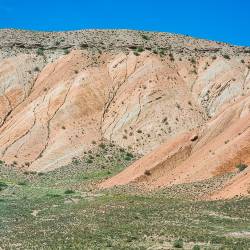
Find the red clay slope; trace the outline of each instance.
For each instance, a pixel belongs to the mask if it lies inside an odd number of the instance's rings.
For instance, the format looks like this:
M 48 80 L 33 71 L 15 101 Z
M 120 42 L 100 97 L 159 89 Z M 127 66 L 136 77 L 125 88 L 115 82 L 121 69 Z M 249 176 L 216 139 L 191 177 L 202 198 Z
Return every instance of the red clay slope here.
M 123 185 L 133 182 L 137 182 L 143 185 L 147 185 L 151 188 L 166 186 L 177 184 L 194 182 L 236 171 L 235 165 L 240 162 L 250 164 L 250 95 L 240 98 L 234 103 L 227 107 L 201 129 L 197 138 L 195 131 L 191 133 L 185 133 L 165 143 L 149 154 L 145 156 L 116 176 L 102 183 L 101 187 L 105 188 L 117 185 Z M 236 195 L 247 195 L 249 191 L 250 186 L 249 167 L 240 174 L 237 174 L 224 189 L 211 196 L 214 198 L 230 198 Z

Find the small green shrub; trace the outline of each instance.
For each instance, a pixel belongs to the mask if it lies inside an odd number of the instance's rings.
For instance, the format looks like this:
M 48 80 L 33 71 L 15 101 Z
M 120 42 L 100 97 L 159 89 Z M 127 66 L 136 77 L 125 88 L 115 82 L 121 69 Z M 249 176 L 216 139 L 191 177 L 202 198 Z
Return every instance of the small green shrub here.
M 1 191 L 8 187 L 8 185 L 4 182 L 0 181 L 0 191 Z
M 144 51 L 144 48 L 140 46 L 140 47 L 137 48 L 137 52 L 139 52 L 139 53 Z
M 126 155 L 127 156 L 131 158 L 133 158 L 133 154 L 129 152 L 127 152 Z
M 175 60 L 173 55 L 174 54 L 170 53 L 169 54 L 170 61 L 174 61 Z
M 85 49 L 88 48 L 88 44 L 82 43 L 81 42 L 80 47 L 81 49 Z
M 159 51 L 159 55 L 162 57 L 166 55 L 165 53 L 165 49 L 164 48 L 160 48 Z
M 72 162 L 74 165 L 78 165 L 80 163 L 79 159 L 78 159 L 75 157 L 72 158 Z
M 179 240 L 175 240 L 173 244 L 173 247 L 176 248 L 183 248 L 183 240 L 181 239 L 177 239 Z
M 200 250 L 201 249 L 199 245 L 194 245 L 193 250 Z
M 68 190 L 65 190 L 64 194 L 71 194 L 75 193 L 75 191 L 70 189 L 66 189 Z
M 71 52 L 67 49 L 64 49 L 64 54 L 66 55 L 70 53 Z
M 142 37 L 144 40 L 149 40 L 149 37 L 148 36 L 143 34 Z
M 105 144 L 104 143 L 100 143 L 99 146 L 100 148 L 105 149 Z
M 87 159 L 87 161 L 86 162 L 90 164 L 94 162 L 93 161 L 92 159 Z
M 24 171 L 23 174 L 28 175 L 34 175 L 38 173 L 35 171 Z
M 248 165 L 241 163 L 240 163 L 236 165 L 236 167 L 240 172 L 245 170 L 248 166 Z
M 43 56 L 44 54 L 44 49 L 42 48 L 38 48 L 36 53 L 38 54 L 36 55 Z
M 223 57 L 228 60 L 230 59 L 230 56 L 226 54 L 224 54 Z
M 190 62 L 193 64 L 197 63 L 195 62 L 197 61 L 193 58 L 191 58 Z
M 57 197 L 61 197 L 61 195 L 59 194 L 52 193 L 48 193 L 47 196 L 55 198 Z
M 26 186 L 27 184 L 27 182 L 25 181 L 19 181 L 17 184 L 21 186 Z

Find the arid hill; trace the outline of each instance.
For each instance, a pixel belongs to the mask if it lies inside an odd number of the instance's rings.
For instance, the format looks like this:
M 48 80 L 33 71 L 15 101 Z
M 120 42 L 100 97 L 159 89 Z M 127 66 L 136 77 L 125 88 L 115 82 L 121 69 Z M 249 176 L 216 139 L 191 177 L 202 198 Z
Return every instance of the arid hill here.
M 209 198 L 230 198 L 236 195 L 248 195 L 250 187 L 250 166 L 239 170 L 235 167 L 240 164 L 250 165 L 250 48 L 233 46 L 228 44 L 165 33 L 144 32 L 124 30 L 94 30 L 63 32 L 37 32 L 17 30 L 0 30 L 0 159 L 7 164 L 16 166 L 16 168 L 41 172 L 49 171 L 64 165 L 99 144 L 105 139 L 121 147 L 128 148 L 143 157 L 119 174 L 101 183 L 101 187 L 137 183 L 150 189 L 170 185 L 200 181 L 227 173 L 234 173 L 234 177 L 227 182 Z

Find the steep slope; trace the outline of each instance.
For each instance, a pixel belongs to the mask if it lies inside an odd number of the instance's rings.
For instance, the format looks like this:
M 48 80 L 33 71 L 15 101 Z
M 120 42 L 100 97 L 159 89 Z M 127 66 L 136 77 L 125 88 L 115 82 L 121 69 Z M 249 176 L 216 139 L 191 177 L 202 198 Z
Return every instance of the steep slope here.
M 5 122 L 0 131 L 1 135 L 0 137 L 1 145 L 0 149 L 4 160 L 9 161 L 15 159 L 19 166 L 28 167 L 32 165 L 33 170 L 42 165 L 42 169 L 46 169 L 48 164 L 52 169 L 59 165 L 55 164 L 65 155 L 69 158 L 76 155 L 76 151 L 80 152 L 82 142 L 88 145 L 94 140 L 98 140 L 100 135 L 96 132 L 100 129 L 97 123 L 101 121 L 97 115 L 101 116 L 102 108 L 104 104 L 104 92 L 100 91 L 107 86 L 107 77 L 101 68 L 89 68 L 85 70 L 92 62 L 92 58 L 90 62 L 83 53 L 76 51 L 52 63 L 47 65 L 39 75 L 28 98 L 11 113 L 12 117 Z M 95 82 L 95 89 L 91 86 L 90 82 Z M 64 164 L 63 160 L 60 164 Z
M 38 67 L 40 60 L 33 56 L 21 54 L 17 56 L 8 58 L 0 61 L 0 83 L 1 81 L 0 90 L 0 125 L 3 125 L 4 122 L 14 109 L 24 101 L 28 97 L 30 93 L 38 73 Z
M 205 118 L 198 105 L 194 103 L 192 109 L 188 103 L 192 97 L 188 86 L 178 74 L 177 69 L 169 67 L 169 60 L 162 61 L 159 57 L 146 52 L 137 57 L 132 52 L 127 55 L 123 53 L 116 55 L 104 54 L 96 62 L 94 56 L 89 56 L 83 52 L 76 50 L 47 65 L 38 75 L 31 92 L 20 105 L 15 108 L 9 117 L 3 116 L 5 122 L 0 129 L 0 149 L 3 160 L 9 163 L 13 161 L 22 167 L 27 167 L 37 170 L 48 170 L 64 164 L 72 158 L 91 148 L 95 142 L 105 138 L 114 142 L 123 147 L 132 147 L 135 151 L 143 154 L 149 151 L 165 139 L 175 134 L 203 123 Z M 172 106 L 176 111 L 172 114 Z M 8 108 L 7 102 L 4 107 Z
M 105 112 L 103 117 L 104 121 L 102 129 L 104 137 L 116 143 L 125 147 L 129 146 L 136 151 L 142 154 L 149 152 L 156 146 L 171 136 L 203 124 L 206 118 L 202 109 L 195 100 L 191 103 L 192 97 L 192 93 L 188 82 L 185 82 L 178 72 L 178 67 L 167 58 L 162 60 L 157 56 L 153 55 L 149 52 L 143 52 L 139 58 L 130 53 L 128 56 L 122 55 L 118 56 L 110 65 L 111 78 L 115 80 L 113 92 L 110 99 L 112 103 L 108 103 L 108 108 Z
M 236 165 L 240 163 L 250 164 L 250 147 L 249 143 L 250 135 L 250 95 L 240 98 L 237 102 L 228 106 L 213 119 L 206 124 L 200 131 L 195 131 L 181 135 L 167 142 L 149 154 L 145 156 L 116 176 L 102 183 L 100 187 L 110 187 L 116 185 L 121 185 L 133 182 L 137 182 L 150 188 L 200 181 L 230 172 L 237 172 Z M 211 196 L 214 198 L 227 198 L 242 194 L 247 195 L 250 190 L 249 168 L 246 168 L 242 173 L 238 173 L 233 179 L 226 183 L 222 190 Z
M 229 172 L 235 172 L 235 164 L 241 161 L 249 164 L 249 134 L 248 129 L 249 123 L 250 49 L 246 47 L 237 47 L 226 44 L 166 33 L 157 33 L 122 30 L 112 31 L 92 30 L 68 32 L 36 32 L 16 30 L 0 30 L 0 159 L 19 168 L 40 171 L 47 171 L 60 167 L 86 151 L 90 150 L 104 139 L 145 156 L 118 175 L 103 183 L 101 187 L 107 187 L 135 182 L 143 183 L 152 188 L 202 180 Z M 214 193 L 214 197 L 235 195 L 239 191 L 230 192 L 232 186 L 241 188 L 241 183 L 245 183 L 242 193 L 247 194 L 249 176 L 243 173 L 234 177 L 220 193 Z

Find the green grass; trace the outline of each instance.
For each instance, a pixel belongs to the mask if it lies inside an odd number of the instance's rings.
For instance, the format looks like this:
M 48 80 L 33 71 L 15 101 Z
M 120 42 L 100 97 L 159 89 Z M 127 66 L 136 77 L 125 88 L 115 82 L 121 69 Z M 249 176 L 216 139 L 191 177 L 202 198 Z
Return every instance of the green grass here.
M 22 174 L 14 169 L 0 166 L 0 180 L 4 187 L 0 192 L 0 248 L 5 249 L 149 249 L 170 249 L 182 239 L 183 248 L 191 249 L 196 245 L 203 249 L 249 249 L 250 239 L 243 234 L 239 237 L 232 237 L 230 233 L 235 232 L 250 232 L 250 198 L 241 198 L 224 201 L 200 201 L 178 196 L 180 192 L 171 189 L 167 189 L 146 193 L 131 187 L 119 187 L 108 190 L 96 190 L 95 184 L 106 178 L 116 174 L 137 158 L 129 152 L 105 145 L 105 147 L 99 147 L 94 153 L 86 153 L 84 157 L 65 167 L 42 175 L 36 174 Z M 93 159 L 93 163 L 87 165 L 86 160 L 91 155 Z M 131 161 L 125 160 L 127 156 L 131 156 Z M 25 182 L 25 185 L 19 185 L 20 181 Z

